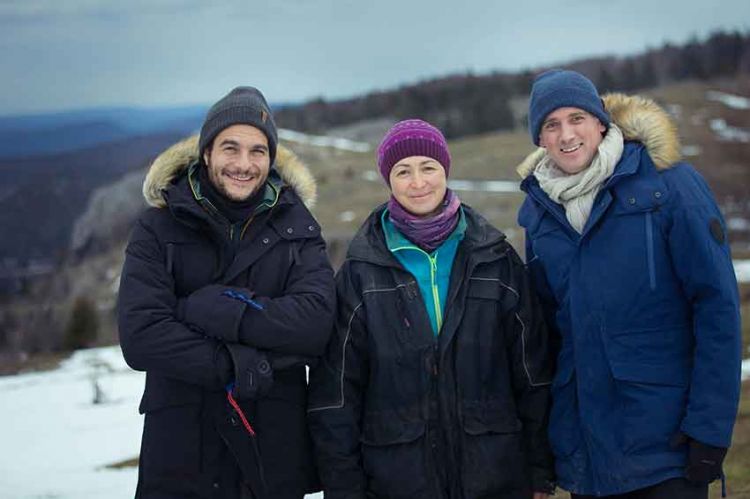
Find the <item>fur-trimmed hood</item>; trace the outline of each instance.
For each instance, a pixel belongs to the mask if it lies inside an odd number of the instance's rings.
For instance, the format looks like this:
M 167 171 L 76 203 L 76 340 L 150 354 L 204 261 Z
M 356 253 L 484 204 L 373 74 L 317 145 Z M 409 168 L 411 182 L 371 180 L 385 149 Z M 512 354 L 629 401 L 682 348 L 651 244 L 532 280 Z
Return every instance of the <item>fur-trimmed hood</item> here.
M 620 128 L 626 140 L 638 141 L 644 144 L 657 169 L 666 169 L 681 159 L 681 148 L 676 125 L 666 111 L 652 100 L 641 96 L 630 96 L 619 93 L 613 93 L 602 96 L 605 107 L 613 122 Z M 531 174 L 536 166 L 545 154 L 545 149 L 541 147 L 529 155 L 525 159 L 517 168 L 519 175 L 524 178 Z
M 166 206 L 162 193 L 178 175 L 199 158 L 198 147 L 198 135 L 194 135 L 173 145 L 158 156 L 151 165 L 143 184 L 143 194 L 146 201 L 151 207 L 162 208 Z M 314 178 L 308 167 L 290 150 L 279 144 L 277 151 L 274 167 L 285 183 L 294 189 L 305 205 L 310 208 L 315 204 L 317 193 L 317 186 Z

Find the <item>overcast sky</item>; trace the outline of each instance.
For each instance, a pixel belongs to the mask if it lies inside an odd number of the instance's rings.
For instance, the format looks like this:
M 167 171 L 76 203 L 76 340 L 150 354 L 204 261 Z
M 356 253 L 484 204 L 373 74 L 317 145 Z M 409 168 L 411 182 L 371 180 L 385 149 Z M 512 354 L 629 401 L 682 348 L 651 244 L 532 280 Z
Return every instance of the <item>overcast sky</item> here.
M 719 28 L 750 31 L 750 0 L 525 0 L 510 2 L 498 0 L 409 1 L 405 0 L 225 0 L 214 3 L 198 0 L 0 0 L 0 115 L 114 105 L 163 106 L 213 102 L 237 84 L 257 85 L 272 102 L 300 101 L 319 96 L 330 98 L 350 96 L 459 71 L 516 70 L 563 62 L 589 55 L 630 54 L 668 42 L 681 43 L 695 35 L 702 37 Z

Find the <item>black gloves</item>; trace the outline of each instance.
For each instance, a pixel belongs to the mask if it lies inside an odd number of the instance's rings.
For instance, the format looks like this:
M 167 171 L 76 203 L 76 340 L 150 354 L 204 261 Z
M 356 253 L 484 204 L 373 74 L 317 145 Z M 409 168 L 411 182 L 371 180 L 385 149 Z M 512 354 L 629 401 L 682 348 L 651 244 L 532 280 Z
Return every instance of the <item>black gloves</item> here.
M 252 294 L 246 290 L 235 289 L 220 285 L 208 285 L 193 292 L 187 298 L 178 300 L 176 315 L 178 319 L 195 329 L 208 336 L 232 343 L 238 343 L 240 322 L 247 306 L 251 306 L 262 311 L 262 305 L 253 300 Z
M 674 448 L 681 445 L 687 444 L 687 466 L 685 472 L 687 480 L 695 484 L 707 484 L 722 477 L 723 473 L 722 468 L 722 464 L 727 452 L 727 448 L 711 446 L 694 439 L 683 433 L 679 433 L 673 438 L 671 443 Z
M 693 439 L 689 439 L 688 446 L 688 465 L 686 471 L 686 478 L 691 482 L 699 484 L 707 484 L 721 477 L 722 475 L 722 464 L 727 452 L 726 448 L 711 446 Z

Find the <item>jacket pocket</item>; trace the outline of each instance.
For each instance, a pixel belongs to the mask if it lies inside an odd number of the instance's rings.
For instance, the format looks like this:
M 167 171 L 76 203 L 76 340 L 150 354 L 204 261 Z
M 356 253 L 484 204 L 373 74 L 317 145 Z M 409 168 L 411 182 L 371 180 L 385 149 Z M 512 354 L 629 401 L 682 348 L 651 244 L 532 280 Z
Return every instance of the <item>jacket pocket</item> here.
M 616 422 L 623 454 L 636 456 L 643 452 L 653 453 L 657 449 L 663 452 L 668 452 L 670 438 L 678 431 L 686 410 L 690 372 L 687 366 L 667 361 L 660 363 L 610 362 L 615 385 L 616 408 L 620 414 L 612 414 L 612 420 Z
M 393 411 L 367 413 L 364 418 L 362 436 L 362 459 L 364 472 L 367 478 L 368 492 L 378 497 L 413 499 L 432 497 L 429 486 L 433 481 L 425 437 L 426 425 L 424 421 L 408 421 Z
M 484 497 L 502 497 L 509 492 L 525 487 L 527 481 L 524 452 L 521 429 L 522 425 L 516 414 L 512 404 L 465 403 L 463 410 L 463 428 L 461 464 L 461 476 L 464 496 L 469 498 Z
M 203 393 L 202 389 L 194 385 L 166 377 L 157 375 L 149 372 L 146 377 L 146 384 L 139 408 L 139 412 L 142 414 L 151 412 L 168 407 L 187 405 L 200 405 L 202 401 Z
M 211 497 L 211 476 L 202 469 L 202 441 L 204 434 L 204 428 L 200 405 L 167 407 L 148 412 L 145 418 L 139 465 L 140 480 L 139 492 L 146 496 L 157 490 L 174 497 Z

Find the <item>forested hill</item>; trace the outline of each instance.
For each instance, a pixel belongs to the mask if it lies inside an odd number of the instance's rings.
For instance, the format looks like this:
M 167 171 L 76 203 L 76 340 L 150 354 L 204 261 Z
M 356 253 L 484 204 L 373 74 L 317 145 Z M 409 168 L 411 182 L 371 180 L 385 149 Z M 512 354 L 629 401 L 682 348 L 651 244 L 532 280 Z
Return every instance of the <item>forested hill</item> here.
M 279 125 L 286 128 L 310 132 L 321 132 L 334 127 L 380 118 L 401 119 L 418 116 L 436 124 L 451 138 L 523 126 L 525 118 L 525 100 L 528 95 L 533 77 L 544 68 L 517 73 L 456 74 L 343 100 L 328 101 L 320 99 L 278 111 L 276 115 Z M 741 73 L 750 74 L 750 33 L 728 32 L 717 32 L 705 40 L 695 39 L 682 46 L 667 45 L 628 57 L 602 57 L 577 61 L 558 66 L 577 70 L 589 76 L 601 91 L 631 91 L 689 79 L 704 80 Z

